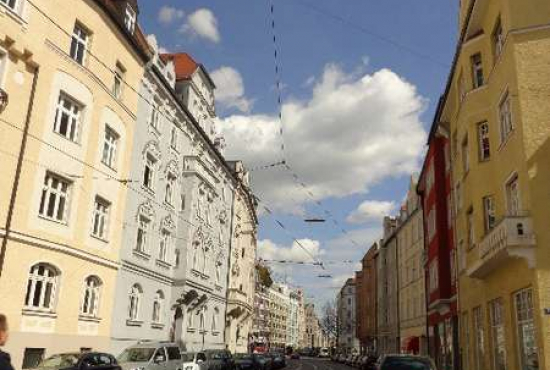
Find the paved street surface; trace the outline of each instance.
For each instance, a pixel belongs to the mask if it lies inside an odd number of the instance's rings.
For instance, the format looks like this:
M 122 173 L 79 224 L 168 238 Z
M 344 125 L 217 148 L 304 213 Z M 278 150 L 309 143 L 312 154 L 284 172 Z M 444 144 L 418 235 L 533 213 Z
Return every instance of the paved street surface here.
M 305 357 L 299 360 L 287 360 L 287 367 L 283 370 L 349 370 L 353 368 L 343 364 L 333 362 L 328 359 L 310 358 Z

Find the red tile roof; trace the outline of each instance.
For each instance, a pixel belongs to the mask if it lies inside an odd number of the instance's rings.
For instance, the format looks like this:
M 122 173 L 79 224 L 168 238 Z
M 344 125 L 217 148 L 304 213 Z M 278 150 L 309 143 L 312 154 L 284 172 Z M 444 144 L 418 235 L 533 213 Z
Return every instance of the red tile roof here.
M 165 63 L 171 60 L 174 64 L 177 81 L 178 80 L 190 79 L 194 72 L 199 68 L 199 64 L 187 53 L 175 53 L 173 54 L 161 54 L 160 57 Z

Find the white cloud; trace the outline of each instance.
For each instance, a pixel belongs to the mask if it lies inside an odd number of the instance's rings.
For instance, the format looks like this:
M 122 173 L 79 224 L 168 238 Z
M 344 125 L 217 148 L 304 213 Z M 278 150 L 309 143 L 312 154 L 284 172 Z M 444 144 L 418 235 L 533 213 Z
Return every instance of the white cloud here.
M 396 205 L 395 202 L 385 201 L 368 200 L 361 203 L 347 218 L 347 222 L 355 224 L 361 224 L 363 223 L 377 221 L 381 224 L 384 217 L 390 215 L 391 212 L 395 210 Z
M 419 118 L 426 104 L 414 86 L 390 70 L 384 69 L 357 77 L 353 73 L 347 74 L 336 65 L 330 64 L 325 67 L 322 76 L 315 81 L 312 87 L 312 97 L 307 101 L 287 101 L 283 107 L 283 126 L 286 158 L 293 169 L 308 186 L 316 200 L 331 197 L 341 197 L 368 192 L 369 188 L 391 177 L 398 177 L 412 172 L 418 168 L 424 149 L 426 135 Z M 279 125 L 278 117 L 270 115 L 235 115 L 223 119 L 219 125 L 225 136 L 227 144 L 226 157 L 242 159 L 249 168 L 277 162 L 281 159 Z M 279 167 L 271 170 L 254 172 L 252 177 L 253 187 L 257 195 L 275 208 L 287 211 L 310 201 L 309 197 L 288 172 Z
M 168 6 L 162 6 L 159 11 L 158 15 L 158 19 L 161 24 L 167 25 L 172 23 L 183 18 L 185 14 L 183 10 Z
M 245 92 L 243 80 L 241 74 L 234 68 L 226 66 L 222 66 L 214 71 L 210 74 L 216 85 L 216 100 L 224 106 L 228 108 L 235 108 L 244 113 L 249 112 L 252 106 L 253 102 L 245 97 Z
M 307 261 L 315 261 L 319 256 L 323 254 L 321 250 L 319 241 L 308 239 L 302 239 L 298 240 L 299 244 L 295 241 L 290 247 L 278 245 L 268 239 L 259 241 L 258 246 L 258 253 L 260 258 L 267 260 Z M 307 248 L 307 252 L 303 250 Z M 315 259 L 311 257 L 315 257 Z
M 218 22 L 212 11 L 206 8 L 201 8 L 188 15 L 186 23 L 181 27 L 180 31 L 191 34 L 193 36 L 198 36 L 215 43 L 217 43 L 221 40 L 218 28 Z

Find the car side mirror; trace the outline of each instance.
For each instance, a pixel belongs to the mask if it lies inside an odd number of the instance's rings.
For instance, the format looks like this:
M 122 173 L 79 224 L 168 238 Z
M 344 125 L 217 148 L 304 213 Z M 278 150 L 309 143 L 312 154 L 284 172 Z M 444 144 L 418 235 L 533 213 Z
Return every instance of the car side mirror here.
M 161 363 L 166 361 L 166 360 L 165 356 L 161 354 L 157 354 L 154 359 L 154 362 L 157 363 Z

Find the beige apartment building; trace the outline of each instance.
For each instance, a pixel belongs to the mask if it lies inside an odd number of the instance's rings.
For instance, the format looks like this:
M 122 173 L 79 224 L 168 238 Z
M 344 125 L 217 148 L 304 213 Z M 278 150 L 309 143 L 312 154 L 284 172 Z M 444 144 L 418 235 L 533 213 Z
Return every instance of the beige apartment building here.
M 423 266 L 424 240 L 422 211 L 420 199 L 416 192 L 416 179 L 411 177 L 406 199 L 401 208 L 396 232 L 398 257 L 399 321 L 399 335 L 401 343 L 401 351 L 406 353 L 427 354 L 426 313 L 425 288 L 425 280 Z
M 138 86 L 150 52 L 137 23 L 138 6 L 135 0 L 29 1 L 0 1 L 0 87 L 10 97 L 8 106 L 0 115 L 0 243 L 0 311 L 9 317 L 11 334 L 6 350 L 11 353 L 15 368 L 32 368 L 41 357 L 62 351 L 91 349 L 105 350 L 109 348 L 112 307 L 120 244 L 125 195 L 134 180 L 127 178 L 129 159 L 127 153 L 132 141 L 138 97 L 132 90 Z
M 269 333 L 270 331 L 269 343 L 271 349 L 285 349 L 287 342 L 287 334 L 288 316 L 290 312 L 290 303 L 289 296 L 286 290 L 286 286 L 275 283 L 268 289 L 269 293 L 269 309 L 268 313 L 269 317 Z

